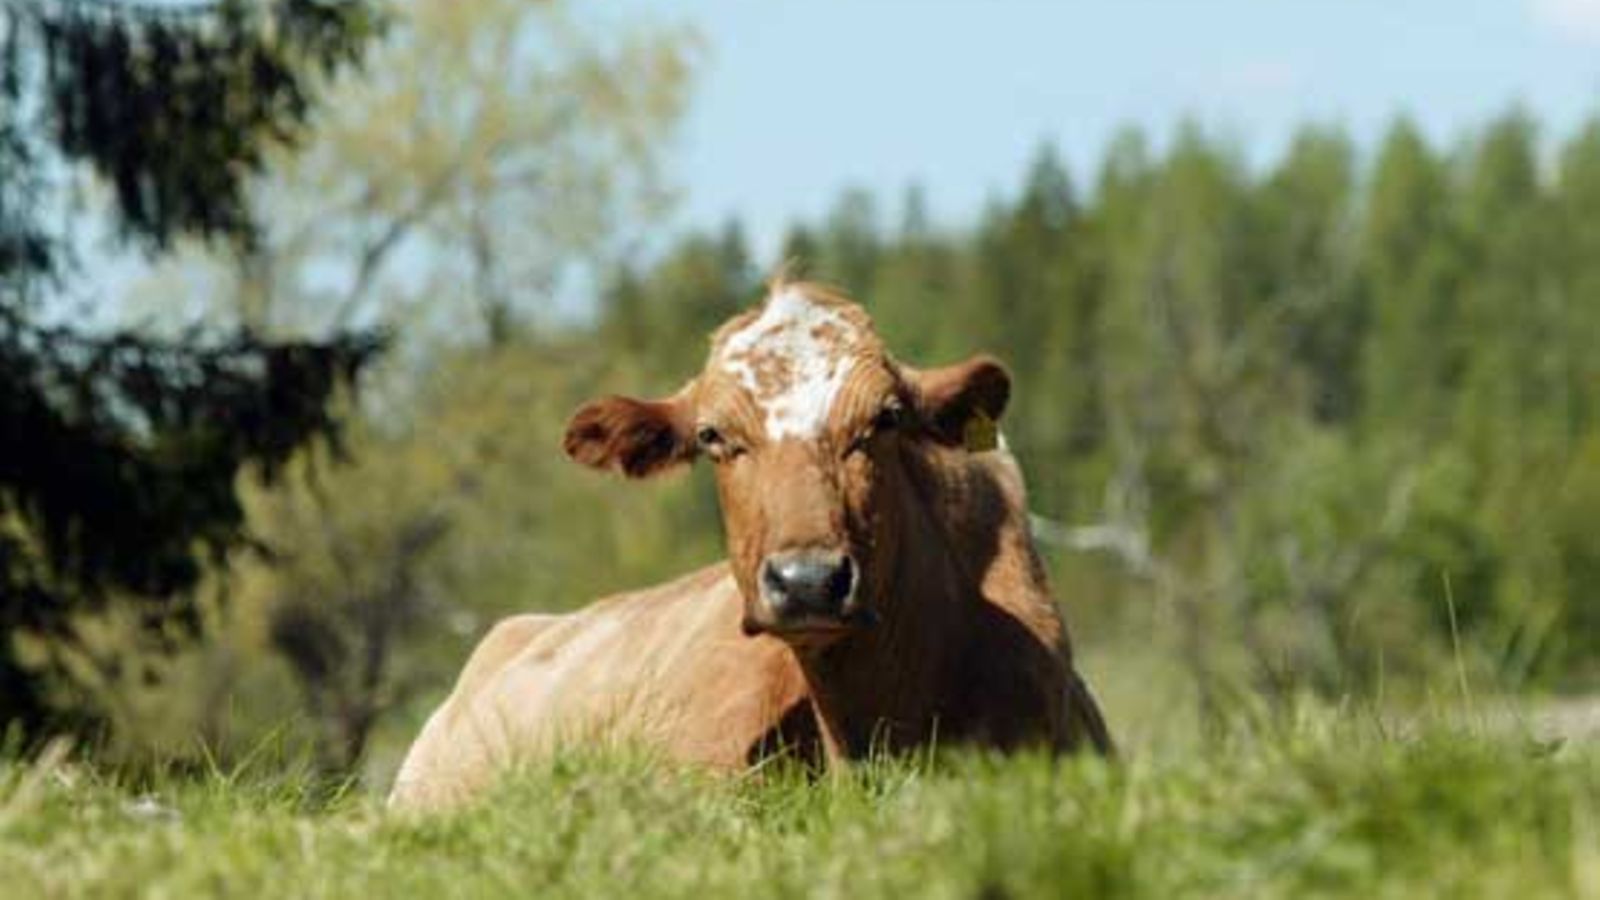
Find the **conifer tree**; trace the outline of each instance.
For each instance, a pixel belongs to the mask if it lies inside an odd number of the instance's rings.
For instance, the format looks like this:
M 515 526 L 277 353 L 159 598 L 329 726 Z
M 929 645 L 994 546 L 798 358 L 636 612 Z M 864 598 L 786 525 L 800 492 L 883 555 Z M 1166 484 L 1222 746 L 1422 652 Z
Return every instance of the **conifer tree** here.
M 192 590 L 205 564 L 246 541 L 235 477 L 247 471 L 272 476 L 297 449 L 319 437 L 333 441 L 340 431 L 331 407 L 338 386 L 350 383 L 378 347 L 371 335 L 343 334 L 321 342 L 270 343 L 248 333 L 161 342 L 135 333 L 90 333 L 59 323 L 59 297 L 82 277 L 61 212 L 76 212 L 61 179 L 86 173 L 110 188 L 112 228 L 126 244 L 157 254 L 184 236 L 248 246 L 255 232 L 244 188 L 272 148 L 293 141 L 310 113 L 316 79 L 354 63 L 377 23 L 366 3 L 334 0 L 288 0 L 259 4 L 234 0 L 196 5 L 11 0 L 0 7 L 0 436 L 0 722 L 33 734 L 50 727 L 94 725 L 96 713 L 75 691 L 64 660 L 80 646 L 75 621 L 110 606 L 126 611 L 162 646 L 199 629 L 198 606 Z M 24 661 L 21 643 L 29 638 L 47 653 Z M 107 676 L 117 675 L 115 662 L 95 659 Z
M 1458 346 L 1453 341 L 1460 313 L 1458 295 L 1462 273 L 1459 248 L 1450 220 L 1450 198 L 1446 170 L 1414 125 L 1403 119 L 1392 128 L 1379 152 L 1360 229 L 1362 278 L 1372 321 L 1362 356 L 1369 416 L 1374 423 L 1406 421 L 1416 434 L 1440 435 L 1449 424 L 1451 393 L 1459 388 L 1464 372 Z

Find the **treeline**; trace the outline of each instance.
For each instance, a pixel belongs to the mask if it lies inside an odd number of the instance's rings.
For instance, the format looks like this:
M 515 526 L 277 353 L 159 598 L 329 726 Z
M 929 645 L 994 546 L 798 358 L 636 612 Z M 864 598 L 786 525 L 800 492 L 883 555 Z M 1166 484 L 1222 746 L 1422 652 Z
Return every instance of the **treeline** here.
M 1233 672 L 1276 688 L 1350 689 L 1454 660 L 1455 645 L 1507 686 L 1573 683 L 1596 672 L 1600 642 L 1600 438 L 1600 120 L 1592 121 L 1546 161 L 1534 122 L 1518 110 L 1447 151 L 1433 146 L 1408 121 L 1395 124 L 1370 159 L 1337 129 L 1303 129 L 1277 164 L 1257 172 L 1227 143 L 1187 126 L 1159 153 L 1136 132 L 1116 139 L 1090 184 L 1075 183 L 1050 147 L 1039 152 L 1015 197 L 992 202 L 976 227 L 952 232 L 931 225 L 923 192 L 910 189 L 891 222 L 866 193 L 845 193 L 824 222 L 793 228 L 782 256 L 864 300 L 902 358 L 926 365 L 986 347 L 1009 362 L 1019 383 L 1004 430 L 1028 470 L 1033 502 L 1069 602 L 1080 618 L 1170 634 L 1201 683 Z M 649 269 L 622 272 L 604 297 L 595 350 L 647 362 L 661 388 L 695 370 L 704 333 L 757 296 L 767 267 L 751 260 L 737 223 L 717 234 L 689 236 Z

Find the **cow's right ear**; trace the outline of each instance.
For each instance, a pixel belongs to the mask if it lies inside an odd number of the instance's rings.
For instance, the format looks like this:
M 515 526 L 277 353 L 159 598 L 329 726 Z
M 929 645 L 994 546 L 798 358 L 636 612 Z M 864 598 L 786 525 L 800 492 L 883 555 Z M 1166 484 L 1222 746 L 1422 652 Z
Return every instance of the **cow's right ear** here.
M 609 396 L 588 403 L 575 412 L 568 424 L 563 443 L 565 452 L 573 461 L 602 470 L 615 470 L 633 478 L 647 477 L 693 459 L 697 452 L 686 397 L 681 393 L 663 400 L 642 400 L 619 396 Z

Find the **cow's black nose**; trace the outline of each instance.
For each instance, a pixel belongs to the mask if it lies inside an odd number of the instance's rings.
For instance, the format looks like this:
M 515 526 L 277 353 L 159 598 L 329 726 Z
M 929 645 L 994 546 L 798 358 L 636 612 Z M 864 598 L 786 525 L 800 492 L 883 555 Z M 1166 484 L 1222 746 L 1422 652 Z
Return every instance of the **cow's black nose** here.
M 763 593 L 775 618 L 790 621 L 805 619 L 841 619 L 855 589 L 856 579 L 855 567 L 849 556 L 841 552 L 816 550 L 800 550 L 773 554 L 764 561 L 761 573 Z

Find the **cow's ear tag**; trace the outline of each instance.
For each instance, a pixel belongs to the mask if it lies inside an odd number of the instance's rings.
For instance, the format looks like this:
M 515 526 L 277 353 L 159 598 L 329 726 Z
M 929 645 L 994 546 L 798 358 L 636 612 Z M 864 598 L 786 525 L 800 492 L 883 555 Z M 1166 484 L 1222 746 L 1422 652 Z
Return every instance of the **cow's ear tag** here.
M 976 453 L 995 450 L 998 445 L 998 424 L 985 412 L 979 409 L 965 423 L 963 431 L 963 442 L 967 451 Z

